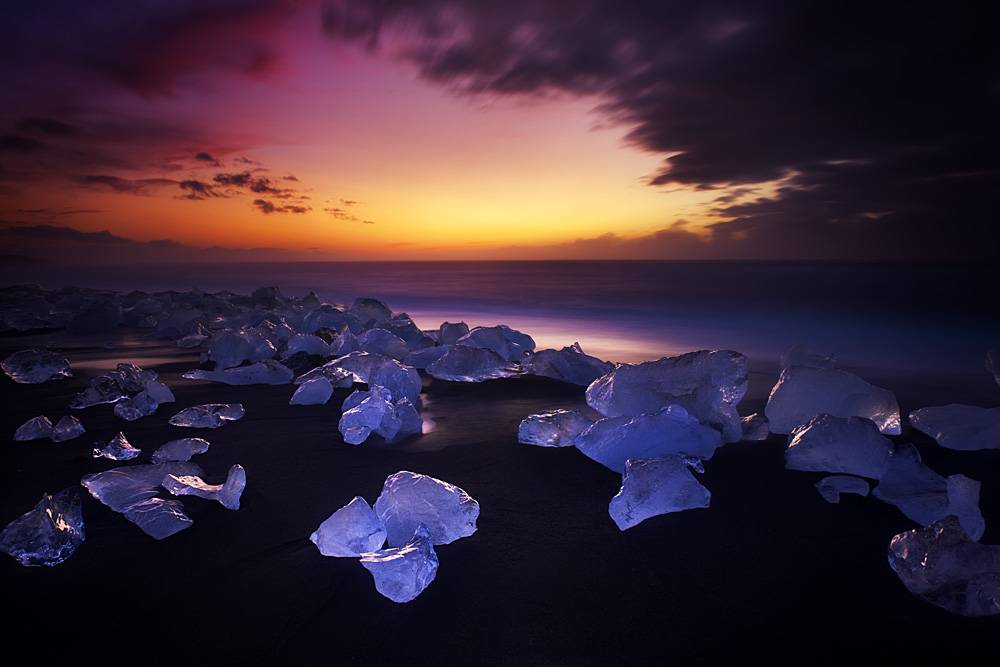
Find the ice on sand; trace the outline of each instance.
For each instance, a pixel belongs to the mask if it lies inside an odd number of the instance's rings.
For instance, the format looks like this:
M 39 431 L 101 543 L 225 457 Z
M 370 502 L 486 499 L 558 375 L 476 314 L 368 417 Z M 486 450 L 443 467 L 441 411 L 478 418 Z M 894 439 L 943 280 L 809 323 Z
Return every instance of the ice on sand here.
M 62 442 L 77 438 L 85 432 L 83 424 L 74 416 L 67 415 L 61 418 L 54 426 L 50 439 L 54 442 Z
M 37 439 L 50 438 L 53 431 L 53 426 L 50 420 L 44 416 L 37 416 L 30 419 L 23 424 L 15 431 L 14 438 L 15 441 L 29 441 Z
M 1000 449 L 1000 407 L 990 408 L 952 404 L 945 406 L 921 408 L 909 414 L 909 421 L 913 427 L 935 439 L 940 446 L 961 451 L 989 449 Z
M 65 356 L 49 350 L 32 348 L 16 352 L 6 357 L 0 365 L 5 374 L 18 384 L 38 384 L 51 380 L 55 380 L 72 377 L 70 365 Z
M 476 327 L 456 341 L 456 346 L 466 346 L 474 348 L 491 350 L 506 361 L 519 362 L 526 352 L 534 351 L 535 343 L 532 337 L 503 324 L 489 327 Z
M 711 493 L 697 481 L 690 469 L 691 460 L 679 454 L 672 454 L 654 459 L 630 459 L 625 463 L 621 490 L 609 503 L 609 513 L 620 530 L 624 531 L 653 516 L 710 506 Z
M 600 377 L 610 372 L 614 366 L 610 363 L 584 353 L 578 342 L 571 346 L 565 347 L 560 350 L 548 349 L 539 351 L 529 355 L 522 364 L 524 371 L 528 374 L 547 377 L 573 384 L 587 386 Z
M 245 412 L 242 404 L 207 404 L 185 408 L 170 418 L 169 423 L 176 426 L 198 428 L 218 428 L 231 421 L 238 420 L 244 416 Z
M 153 452 L 151 459 L 153 463 L 163 463 L 173 461 L 189 461 L 194 455 L 204 453 L 208 451 L 210 444 L 208 441 L 201 438 L 184 438 L 170 441 L 166 443 Z
M 839 504 L 841 495 L 847 493 L 865 496 L 869 495 L 869 486 L 868 482 L 861 478 L 848 475 L 830 475 L 822 479 L 815 484 L 815 487 L 821 496 L 828 502 L 834 504 Z
M 893 451 L 892 442 L 880 434 L 873 421 L 859 417 L 840 417 L 824 414 L 815 417 L 791 433 L 785 453 L 785 467 L 790 470 L 841 473 L 876 479 L 880 479 L 885 472 Z
M 376 589 L 379 593 L 397 603 L 406 603 L 416 598 L 435 578 L 438 567 L 438 560 L 429 531 L 423 526 L 419 526 L 403 546 L 385 549 L 365 554 L 361 557 L 360 562 L 373 576 Z
M 518 431 L 518 443 L 548 447 L 568 447 L 575 445 L 575 438 L 594 422 L 578 411 L 559 409 L 528 416 L 520 423 Z
M 25 566 L 54 566 L 68 559 L 85 540 L 85 534 L 80 495 L 76 488 L 69 488 L 53 495 L 45 494 L 32 510 L 11 521 L 0 534 L 0 550 L 8 554 Z
M 374 505 L 374 510 L 385 526 L 389 546 L 400 546 L 406 544 L 420 525 L 425 526 L 434 545 L 447 544 L 463 537 L 472 535 L 476 530 L 476 524 L 480 509 L 479 504 L 462 489 L 446 482 L 426 475 L 405 471 L 401 471 L 387 477 L 380 494 Z
M 421 417 L 409 399 L 404 398 L 394 401 L 390 391 L 377 385 L 372 385 L 369 391 L 356 391 L 347 398 L 342 406 L 343 412 L 338 428 L 346 442 L 353 445 L 361 444 L 373 433 L 382 437 L 386 442 L 391 443 L 421 432 L 423 423 Z
M 327 378 L 322 376 L 318 376 L 299 385 L 289 401 L 289 405 L 318 405 L 327 404 L 333 393 L 333 386 Z
M 490 349 L 456 345 L 451 347 L 439 358 L 427 365 L 426 370 L 428 374 L 437 379 L 459 382 L 481 382 L 486 380 L 510 377 L 520 372 L 517 366 Z
M 286 366 L 276 361 L 269 360 L 248 365 L 222 370 L 210 371 L 198 369 L 183 373 L 185 379 L 206 380 L 231 385 L 249 385 L 256 384 L 279 385 L 291 383 L 295 374 Z
M 93 450 L 93 454 L 94 458 L 106 458 L 112 460 L 119 461 L 130 460 L 136 458 L 141 454 L 141 450 L 134 448 L 121 431 L 104 446 Z
M 130 398 L 128 397 L 122 399 L 115 403 L 114 412 L 115 415 L 127 421 L 134 421 L 143 417 L 155 413 L 159 404 L 145 390 Z
M 219 485 L 206 484 L 200 476 L 167 474 L 162 480 L 162 484 L 172 495 L 194 495 L 205 499 L 217 501 L 227 509 L 236 510 L 240 508 L 240 499 L 246 485 L 246 476 L 244 468 L 237 463 L 229 469 L 226 480 L 223 484 Z
M 319 525 L 317 529 L 311 534 L 310 539 L 324 556 L 341 557 L 354 557 L 381 549 L 386 539 L 386 530 L 382 521 L 364 498 L 357 496 L 347 504 L 336 511 Z

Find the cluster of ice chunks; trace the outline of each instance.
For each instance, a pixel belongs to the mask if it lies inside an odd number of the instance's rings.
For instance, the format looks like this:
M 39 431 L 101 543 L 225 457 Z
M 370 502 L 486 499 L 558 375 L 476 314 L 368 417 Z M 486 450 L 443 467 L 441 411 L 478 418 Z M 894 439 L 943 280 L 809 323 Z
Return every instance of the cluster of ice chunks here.
M 819 493 L 827 502 L 835 504 L 839 503 L 841 495 L 847 493 L 863 496 L 868 496 L 870 490 L 868 482 L 861 478 L 848 475 L 831 475 L 823 478 L 814 485 Z
M 54 566 L 68 559 L 84 541 L 85 533 L 80 496 L 77 489 L 71 488 L 52 495 L 44 494 L 34 508 L 8 524 L 0 534 L 0 550 L 8 554 L 25 566 Z
M 519 366 L 499 355 L 493 350 L 457 344 L 448 348 L 444 353 L 426 366 L 427 373 L 437 379 L 459 382 L 481 382 L 487 380 L 511 377 L 520 373 Z
M 548 377 L 565 382 L 582 386 L 588 386 L 596 379 L 612 371 L 614 366 L 610 363 L 584 353 L 579 343 L 575 342 L 572 346 L 565 347 L 558 351 L 551 349 L 542 350 L 528 355 L 522 363 L 522 368 L 526 374 Z
M 175 496 L 186 495 L 194 495 L 205 499 L 218 501 L 223 507 L 232 510 L 238 510 L 240 506 L 240 499 L 246 484 L 246 476 L 244 468 L 238 464 L 234 464 L 229 470 L 225 482 L 220 485 L 213 485 L 205 483 L 200 476 L 168 474 L 162 479 L 162 486 Z
M 360 495 L 325 519 L 309 538 L 324 556 L 358 557 L 362 565 L 372 574 L 377 591 L 394 602 L 403 603 L 413 600 L 433 581 L 439 565 L 434 546 L 446 544 L 475 533 L 480 505 L 462 489 L 436 478 L 407 471 L 400 471 L 388 477 L 373 508 Z
M 422 430 L 423 422 L 419 412 L 410 400 L 405 396 L 395 401 L 391 391 L 377 384 L 371 384 L 368 391 L 355 391 L 345 400 L 342 407 L 343 412 L 338 427 L 346 443 L 354 445 L 362 444 L 373 432 L 388 443 L 395 442 L 411 435 L 419 434 Z
M 547 447 L 567 447 L 574 446 L 578 435 L 593 424 L 592 420 L 576 410 L 557 409 L 547 412 L 530 415 L 520 423 L 518 431 L 518 443 Z
M 205 380 L 231 385 L 251 385 L 256 384 L 279 385 L 291 383 L 294 377 L 293 371 L 278 361 L 268 360 L 266 361 L 258 361 L 248 365 L 212 371 L 198 369 L 189 371 L 183 374 L 184 379 Z
M 87 387 L 73 398 L 70 405 L 75 409 L 82 409 L 96 405 L 113 403 L 115 415 L 128 421 L 133 421 L 156 412 L 160 404 L 174 402 L 175 398 L 169 387 L 160 381 L 156 372 L 143 369 L 131 363 L 119 363 L 116 369 L 91 379 Z
M 54 442 L 62 442 L 76 438 L 84 433 L 85 429 L 80 421 L 75 417 L 68 415 L 61 418 L 54 426 L 46 416 L 38 416 L 30 419 L 19 427 L 15 432 L 14 441 L 28 441 L 47 438 Z
M 940 446 L 955 450 L 966 450 L 1000 449 L 1000 407 L 990 408 L 952 404 L 946 406 L 930 407 L 919 409 L 909 414 L 909 422 L 913 427 L 935 439 Z
M 136 458 L 141 455 L 141 451 L 131 445 L 122 432 L 119 432 L 116 436 L 111 439 L 104 447 L 94 448 L 93 453 L 94 458 L 106 458 L 111 460 L 120 461 L 130 460 Z
M 677 454 L 669 454 L 656 459 L 630 458 L 625 462 L 621 490 L 609 503 L 609 513 L 620 530 L 624 531 L 653 516 L 693 509 L 709 507 L 711 494 L 694 476 L 690 470 L 703 471 L 700 460 Z
M 170 418 L 169 423 L 175 426 L 197 428 L 220 428 L 230 421 L 240 420 L 246 413 L 241 403 L 236 404 L 207 404 L 189 407 L 182 410 Z
M 169 441 L 155 450 L 151 456 L 152 463 L 162 463 L 174 461 L 179 462 L 189 461 L 195 455 L 204 453 L 208 451 L 210 444 L 208 441 L 201 438 L 183 438 Z
M 52 380 L 64 379 L 72 376 L 69 362 L 65 356 L 50 350 L 33 348 L 16 352 L 6 357 L 0 365 L 5 374 L 15 382 L 21 384 L 37 384 Z

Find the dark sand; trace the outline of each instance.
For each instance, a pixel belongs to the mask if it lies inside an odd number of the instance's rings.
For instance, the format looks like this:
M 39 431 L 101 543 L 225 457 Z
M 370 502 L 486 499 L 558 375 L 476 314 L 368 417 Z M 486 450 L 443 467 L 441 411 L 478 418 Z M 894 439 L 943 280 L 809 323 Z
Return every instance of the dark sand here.
M 437 428 L 421 438 L 392 447 L 344 445 L 336 431 L 343 390 L 326 406 L 287 406 L 291 387 L 229 387 L 180 380 L 180 373 L 196 365 L 196 354 L 152 342 L 105 350 L 54 334 L 0 338 L 0 355 L 32 345 L 61 345 L 79 371 L 72 380 L 25 386 L 2 377 L 2 432 L 8 440 L 0 469 L 0 521 L 4 524 L 31 508 L 42 494 L 78 484 L 81 476 L 117 465 L 89 457 L 94 440 L 104 442 L 120 430 L 147 455 L 168 439 L 198 435 L 212 441 L 210 452 L 197 458 L 209 481 L 220 481 L 233 462 L 245 466 L 249 483 L 238 512 L 195 498 L 183 499 L 195 526 L 159 543 L 82 491 L 87 539 L 74 556 L 56 568 L 24 568 L 5 555 L 0 561 L 0 589 L 6 613 L 4 652 L 51 664 L 60 657 L 117 664 L 173 663 L 314 664 L 646 664 L 735 663 L 760 655 L 784 663 L 820 664 L 880 660 L 903 664 L 947 657 L 949 663 L 993 654 L 1000 620 L 958 618 L 910 596 L 887 566 L 886 547 L 891 536 L 914 526 L 894 508 L 870 498 L 846 497 L 840 506 L 825 503 L 812 486 L 821 476 L 783 470 L 783 439 L 725 446 L 708 465 L 702 482 L 712 491 L 712 508 L 658 517 L 621 534 L 606 512 L 620 478 L 574 450 L 518 446 L 516 424 L 527 414 L 547 408 L 583 405 L 583 389 L 526 377 L 471 386 L 426 380 L 426 412 Z M 370 575 L 354 560 L 322 557 L 307 538 L 324 518 L 358 494 L 373 502 L 386 475 L 404 469 L 430 474 L 463 487 L 482 504 L 478 533 L 438 549 L 440 568 L 431 587 L 410 604 L 397 605 L 376 593 Z M 89 433 L 67 443 L 9 441 L 17 426 L 39 413 L 58 419 L 103 359 L 105 369 L 127 359 L 158 370 L 179 399 L 131 425 L 113 416 L 111 405 L 76 411 Z M 943 474 L 963 472 L 984 482 L 981 506 L 987 520 L 986 543 L 1000 543 L 1000 452 L 949 452 L 909 432 L 930 465 Z M 1000 395 L 985 372 L 967 377 L 883 383 L 899 392 L 904 410 L 954 400 L 980 402 Z M 173 428 L 166 420 L 184 406 L 219 401 L 244 403 L 247 417 L 215 431 Z M 760 408 L 773 379 L 773 369 L 754 373 L 745 412 Z

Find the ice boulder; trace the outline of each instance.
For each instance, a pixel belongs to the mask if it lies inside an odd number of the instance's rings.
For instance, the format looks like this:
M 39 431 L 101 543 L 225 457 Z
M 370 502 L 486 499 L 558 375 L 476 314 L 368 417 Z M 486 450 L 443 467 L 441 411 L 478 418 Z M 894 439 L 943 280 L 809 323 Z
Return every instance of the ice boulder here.
M 492 350 L 461 345 L 450 346 L 441 357 L 428 365 L 426 369 L 427 373 L 437 379 L 459 382 L 481 382 L 486 380 L 510 377 L 519 373 L 519 368 Z
M 127 397 L 127 393 L 121 385 L 119 378 L 108 373 L 91 379 L 87 388 L 76 394 L 69 404 L 72 409 L 82 409 L 102 404 L 111 404 Z
M 356 391 L 347 398 L 342 406 L 343 413 L 338 426 L 345 442 L 354 445 L 362 444 L 373 432 L 389 443 L 395 442 L 409 436 L 422 433 L 422 419 L 413 404 L 406 397 L 394 401 L 390 391 L 377 385 L 372 385 L 369 391 Z
M 425 369 L 448 352 L 449 347 L 443 346 L 432 346 L 410 352 L 404 360 L 405 364 L 418 369 Z
M 753 414 L 741 418 L 742 441 L 762 441 L 767 439 L 770 433 L 769 424 L 767 417 L 759 413 L 751 413 Z
M 167 385 L 157 380 L 146 380 L 143 385 L 143 393 L 147 394 L 150 398 L 158 404 L 171 403 L 176 400 L 172 392 Z
M 578 435 L 575 440 L 576 447 L 587 456 L 616 472 L 623 473 L 627 459 L 648 459 L 661 458 L 669 454 L 682 454 L 709 460 L 722 442 L 718 431 L 703 424 L 679 405 L 671 405 L 649 414 L 605 418 L 597 421 Z
M 592 425 L 593 421 L 578 411 L 560 409 L 528 416 L 520 423 L 518 431 L 518 443 L 548 447 L 568 447 L 575 445 L 575 438 L 584 430 Z
M 440 326 L 438 332 L 438 344 L 444 346 L 448 346 L 456 344 L 461 338 L 470 332 L 469 326 L 464 322 L 453 323 L 449 322 L 443 322 Z
M 821 414 L 791 432 L 785 454 L 785 468 L 791 470 L 840 473 L 879 479 L 884 474 L 893 450 L 892 442 L 881 435 L 873 421 L 860 417 L 843 417 Z
M 386 539 L 386 531 L 382 520 L 362 497 L 357 496 L 350 502 L 333 513 L 311 534 L 310 539 L 324 556 L 341 557 L 354 557 L 381 549 Z
M 823 478 L 814 485 L 821 496 L 828 502 L 834 504 L 838 504 L 842 494 L 849 493 L 864 496 L 869 495 L 869 486 L 868 482 L 861 478 L 848 475 L 832 475 Z
M 289 401 L 289 405 L 318 405 L 327 404 L 333 393 L 333 386 L 329 380 L 323 376 L 318 376 L 299 385 Z
M 982 545 L 968 537 L 957 518 L 950 516 L 924 527 L 899 534 L 892 538 L 888 551 L 889 564 L 907 589 L 913 594 L 953 614 L 970 617 L 986 616 L 1000 613 L 1000 546 Z
M 945 406 L 923 408 L 910 413 L 909 420 L 913 427 L 935 439 L 940 446 L 955 450 L 963 450 L 1000 449 L 1000 407 L 990 408 L 953 404 Z
M 61 418 L 54 426 L 50 438 L 53 442 L 62 442 L 77 438 L 85 432 L 83 424 L 75 417 L 67 415 Z
M 23 424 L 15 431 L 14 438 L 15 441 L 29 441 L 37 439 L 50 438 L 53 432 L 53 426 L 50 420 L 44 416 L 37 416 L 30 419 Z
M 130 460 L 136 458 L 141 454 L 141 450 L 134 448 L 128 441 L 123 433 L 119 432 L 116 436 L 111 439 L 107 444 L 102 447 L 93 449 L 93 458 L 106 458 L 112 460 L 119 461 Z
M 347 312 L 355 316 L 362 323 L 368 327 L 381 324 L 389 320 L 392 316 L 391 310 L 382 302 L 376 299 L 370 298 L 356 298 Z
M 174 461 L 189 461 L 194 455 L 204 453 L 208 451 L 210 444 L 208 441 L 201 438 L 185 438 L 172 440 L 166 443 L 153 452 L 151 459 L 153 463 L 162 463 Z
M 406 603 L 416 598 L 435 578 L 438 567 L 438 561 L 429 531 L 421 525 L 403 546 L 385 549 L 365 554 L 360 559 L 361 564 L 372 574 L 377 592 L 397 603 Z
M 305 333 L 315 333 L 321 329 L 326 328 L 338 331 L 346 327 L 352 332 L 359 333 L 364 329 L 363 324 L 355 314 L 348 313 L 337 307 L 329 304 L 323 304 L 311 310 L 303 317 L 301 331 Z
M 310 355 L 325 357 L 332 356 L 333 353 L 329 344 L 321 338 L 315 335 L 298 333 L 294 335 L 288 342 L 286 347 L 281 356 L 285 359 L 299 352 L 303 352 Z
M 361 350 L 372 354 L 377 354 L 394 359 L 401 360 L 405 358 L 409 352 L 409 348 L 406 342 L 391 332 L 380 328 L 376 328 L 366 331 L 358 337 L 358 343 Z
M 134 421 L 141 418 L 155 413 L 159 404 L 147 392 L 143 391 L 130 398 L 128 397 L 122 399 L 115 403 L 114 410 L 115 415 L 127 421 Z
M 535 343 L 530 336 L 507 326 L 503 324 L 489 327 L 476 327 L 456 341 L 455 345 L 491 350 L 506 361 L 519 362 L 526 352 L 534 351 Z
M 54 566 L 68 559 L 84 541 L 85 533 L 79 492 L 74 487 L 52 495 L 44 494 L 34 508 L 8 524 L 0 534 L 0 550 L 8 554 L 25 566 Z
M 256 332 L 247 332 L 223 331 L 213 337 L 209 345 L 207 357 L 215 363 L 215 369 L 219 371 L 229 368 L 240 366 L 245 361 L 253 362 L 270 360 L 276 355 L 276 349 L 270 341 Z
M 690 415 L 721 432 L 724 442 L 738 442 L 742 437 L 742 425 L 736 408 L 746 392 L 747 382 L 746 358 L 741 353 L 730 351 L 699 351 L 639 364 L 622 364 L 609 373 L 594 381 L 586 391 L 587 403 L 593 408 L 607 417 L 629 416 L 655 412 L 669 405 L 681 405 Z
M 170 418 L 169 423 L 175 426 L 197 428 L 220 428 L 230 421 L 240 420 L 246 413 L 241 403 L 236 404 L 206 404 L 185 408 Z
M 356 378 L 353 373 L 334 364 L 334 360 L 323 365 L 312 369 L 295 378 L 293 384 L 300 385 L 320 377 L 327 379 L 333 388 L 347 388 L 352 386 Z
M 559 351 L 552 349 L 542 350 L 529 355 L 522 364 L 524 371 L 528 374 L 547 377 L 573 384 L 584 386 L 588 386 L 595 380 L 613 370 L 613 364 L 585 354 L 578 342 Z
M 197 380 L 206 380 L 231 385 L 251 385 L 255 384 L 280 385 L 291 383 L 294 377 L 293 371 L 286 366 L 276 361 L 271 360 L 223 370 L 209 371 L 198 369 L 186 372 L 182 377 Z
M 193 525 L 193 521 L 185 512 L 183 506 L 179 501 L 153 497 L 141 501 L 127 507 L 122 512 L 126 519 L 135 524 L 148 535 L 159 541 Z
M 401 471 L 387 477 L 380 494 L 374 505 L 374 509 L 385 526 L 389 546 L 400 546 L 406 544 L 420 525 L 424 525 L 434 545 L 447 544 L 476 532 L 476 524 L 480 509 L 478 503 L 461 488 L 432 477 L 407 471 Z
M 16 352 L 6 357 L 0 365 L 5 374 L 18 384 L 38 384 L 51 380 L 55 380 L 72 377 L 69 363 L 65 356 L 49 350 L 32 348 Z
M 200 476 L 165 474 L 161 484 L 174 496 L 191 495 L 218 502 L 224 507 L 231 510 L 238 510 L 240 506 L 240 499 L 246 485 L 246 476 L 244 468 L 238 464 L 234 464 L 229 470 L 225 482 L 220 485 L 206 484 Z
M 679 454 L 671 454 L 654 459 L 630 459 L 625 462 L 621 490 L 611 499 L 608 512 L 620 530 L 624 531 L 653 516 L 692 509 L 709 507 L 711 493 L 697 481 L 690 469 L 691 460 Z
M 872 385 L 856 375 L 836 368 L 816 368 L 804 366 L 791 366 L 783 370 L 771 392 L 764 412 L 769 419 L 771 432 L 785 434 L 804 424 L 817 415 L 828 414 L 839 417 L 863 417 L 872 420 L 883 433 L 893 435 L 901 434 L 900 416 L 898 404 L 892 392 Z

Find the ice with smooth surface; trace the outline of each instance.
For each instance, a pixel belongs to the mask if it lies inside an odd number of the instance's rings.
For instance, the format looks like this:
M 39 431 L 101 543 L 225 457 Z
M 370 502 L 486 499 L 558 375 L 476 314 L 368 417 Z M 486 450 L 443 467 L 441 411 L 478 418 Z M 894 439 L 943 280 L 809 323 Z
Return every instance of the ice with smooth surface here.
M 1000 546 L 980 544 L 969 538 L 957 518 L 950 516 L 924 527 L 899 534 L 892 538 L 888 551 L 889 564 L 906 588 L 913 594 L 954 614 L 970 617 L 994 615 L 1000 612 Z
M 347 388 L 352 386 L 355 380 L 354 374 L 350 371 L 335 365 L 335 360 L 315 368 L 295 378 L 293 384 L 300 385 L 314 379 L 321 377 L 325 378 L 329 381 L 333 388 Z
M 318 405 L 327 404 L 333 393 L 333 386 L 327 378 L 323 376 L 318 376 L 299 385 L 289 401 L 289 405 Z
M 105 374 L 91 379 L 87 388 L 76 394 L 69 404 L 72 409 L 82 409 L 96 405 L 115 403 L 128 395 L 121 385 L 120 379 L 112 374 Z
M 53 442 L 62 442 L 74 439 L 85 433 L 85 429 L 82 423 L 74 416 L 67 415 L 61 418 L 54 426 L 50 438 Z
M 347 312 L 354 315 L 364 324 L 381 324 L 392 318 L 392 312 L 384 303 L 376 299 L 370 298 L 356 298 Z
M 412 535 L 410 539 L 401 547 L 389 548 L 362 555 L 360 562 L 373 576 L 376 589 L 379 593 L 397 603 L 406 603 L 416 598 L 435 578 L 438 567 L 438 561 L 429 531 L 421 525 Z
M 246 485 L 246 474 L 244 469 L 240 464 L 235 464 L 229 469 L 225 483 L 218 485 L 207 484 L 200 476 L 166 474 L 161 483 L 172 495 L 191 495 L 218 502 L 228 509 L 237 510 L 240 506 L 240 499 Z
M 719 431 L 704 425 L 679 405 L 671 405 L 650 414 L 631 416 L 611 417 L 599 420 L 578 435 L 575 443 L 577 448 L 587 456 L 616 472 L 623 473 L 627 459 L 645 459 L 660 458 L 670 454 L 681 454 L 706 459 L 711 458 L 716 450 L 722 443 Z
M 358 345 L 362 351 L 400 360 L 406 357 L 409 352 L 409 348 L 406 342 L 388 330 L 376 328 L 364 332 L 358 339 Z
M 158 404 L 171 403 L 176 400 L 172 392 L 166 384 L 154 379 L 155 380 L 145 380 L 142 393 L 146 394 Z
M 186 372 L 181 376 L 187 379 L 206 380 L 231 385 L 250 385 L 254 384 L 281 385 L 291 383 L 294 377 L 293 371 L 286 366 L 277 361 L 269 360 L 268 361 L 256 362 L 249 365 L 212 371 L 198 369 Z
M 770 434 L 769 423 L 767 417 L 760 413 L 756 413 L 741 418 L 742 440 L 747 441 L 760 441 L 767 440 Z
M 940 446 L 955 450 L 966 451 L 988 449 L 1000 449 L 1000 407 L 990 408 L 953 404 L 945 406 L 931 407 L 919 409 L 909 414 L 909 421 L 913 427 L 935 439 Z
M 507 361 L 519 362 L 526 352 L 534 351 L 535 343 L 532 337 L 503 324 L 489 327 L 475 327 L 455 342 L 456 346 L 466 346 L 474 348 L 491 350 Z
M 470 332 L 469 326 L 464 322 L 453 323 L 449 322 L 443 322 L 440 326 L 438 332 L 438 341 L 439 345 L 446 346 L 454 345 L 464 336 Z
M 206 404 L 185 408 L 170 418 L 169 423 L 175 426 L 198 428 L 218 428 L 224 426 L 227 422 L 238 420 L 246 414 L 242 404 Z
M 430 476 L 406 471 L 401 471 L 387 477 L 380 494 L 374 505 L 374 510 L 386 527 L 388 545 L 393 546 L 405 545 L 421 524 L 426 528 L 434 545 L 446 544 L 475 533 L 480 509 L 479 504 L 461 488 Z
M 51 380 L 55 380 L 72 377 L 72 372 L 68 361 L 65 356 L 49 350 L 32 348 L 16 352 L 6 357 L 0 365 L 5 374 L 18 384 L 38 384 Z
M 736 408 L 746 392 L 747 384 L 746 357 L 738 352 L 724 351 L 699 351 L 639 364 L 621 364 L 609 373 L 594 381 L 585 392 L 588 405 L 607 417 L 632 416 L 645 413 L 653 413 L 669 405 L 680 405 L 694 417 L 721 432 L 724 442 L 738 442 L 742 437 L 742 425 Z
M 161 540 L 193 525 L 193 521 L 185 512 L 183 506 L 179 501 L 153 497 L 133 504 L 123 510 L 123 515 L 131 522 L 135 524 L 147 534 L 157 540 Z
M 870 384 L 858 376 L 843 370 L 828 367 L 818 368 L 803 366 L 791 366 L 783 370 L 771 392 L 764 412 L 769 419 L 771 432 L 785 434 L 806 423 L 818 414 L 828 414 L 840 417 L 864 417 L 872 420 L 883 433 L 893 435 L 901 434 L 899 406 L 893 393 Z
M 222 370 L 240 365 L 245 361 L 254 362 L 272 359 L 276 353 L 274 345 L 267 339 L 255 332 L 243 331 L 245 332 L 223 331 L 212 338 L 207 354 L 208 358 L 214 362 L 216 370 Z
M 294 335 L 288 342 L 286 347 L 281 356 L 285 358 L 289 357 L 299 352 L 303 352 L 310 355 L 325 357 L 330 357 L 333 353 L 329 344 L 317 335 L 299 333 Z
M 53 495 L 45 494 L 32 510 L 11 521 L 0 534 L 0 550 L 16 559 L 22 566 L 54 566 L 68 559 L 84 541 L 85 534 L 80 495 L 76 488 L 69 488 Z
M 324 556 L 341 557 L 354 557 L 381 549 L 386 539 L 386 530 L 382 521 L 364 498 L 357 496 L 350 502 L 333 513 L 311 534 L 310 539 Z
M 133 397 L 127 397 L 122 399 L 115 403 L 114 410 L 115 415 L 127 421 L 134 421 L 141 418 L 155 413 L 159 404 L 147 392 L 143 391 L 137 394 Z
M 709 507 L 711 495 L 708 489 L 701 485 L 691 472 L 689 459 L 679 454 L 671 454 L 657 459 L 630 459 L 625 462 L 621 490 L 610 500 L 609 513 L 620 530 L 624 531 L 653 516 L 692 509 Z
M 446 346 L 432 346 L 410 352 L 404 360 L 405 364 L 418 369 L 425 369 L 431 364 L 446 354 L 450 348 Z
M 842 494 L 849 493 L 867 497 L 869 493 L 869 485 L 867 481 L 861 478 L 848 475 L 830 475 L 822 479 L 815 484 L 815 487 L 821 496 L 829 503 L 838 504 Z
M 28 441 L 37 439 L 50 438 L 53 432 L 53 426 L 50 420 L 44 416 L 37 416 L 30 419 L 23 424 L 15 431 L 14 438 L 15 441 Z
M 136 458 L 141 454 L 141 450 L 136 448 L 131 445 L 123 433 L 121 431 L 104 446 L 93 450 L 93 454 L 94 458 L 106 458 L 112 460 L 119 461 L 130 460 Z
M 207 440 L 200 438 L 183 438 L 169 441 L 153 452 L 151 459 L 153 463 L 162 463 L 174 461 L 189 461 L 195 455 L 204 453 L 208 451 L 210 444 Z
M 402 398 L 394 402 L 388 389 L 372 384 L 369 391 L 356 391 L 347 398 L 342 407 L 343 412 L 338 428 L 346 443 L 354 445 L 362 444 L 373 432 L 382 437 L 386 442 L 391 443 L 422 431 L 422 419 L 409 399 Z
M 843 417 L 821 414 L 791 432 L 785 454 L 785 468 L 791 470 L 840 473 L 880 479 L 885 472 L 893 451 L 892 443 L 880 433 L 876 425 L 871 420 L 860 417 Z
M 569 447 L 575 445 L 575 439 L 580 433 L 591 425 L 593 421 L 576 410 L 559 409 L 528 416 L 520 423 L 518 431 L 518 443 L 547 447 Z
M 595 380 L 613 370 L 614 365 L 584 353 L 578 342 L 560 350 L 548 349 L 539 351 L 532 354 L 521 364 L 527 374 L 542 376 L 581 386 L 588 386 Z
M 481 382 L 486 380 L 510 377 L 519 373 L 519 368 L 492 350 L 461 345 L 456 345 L 448 348 L 446 353 L 428 365 L 426 369 L 427 373 L 437 379 L 461 382 Z

